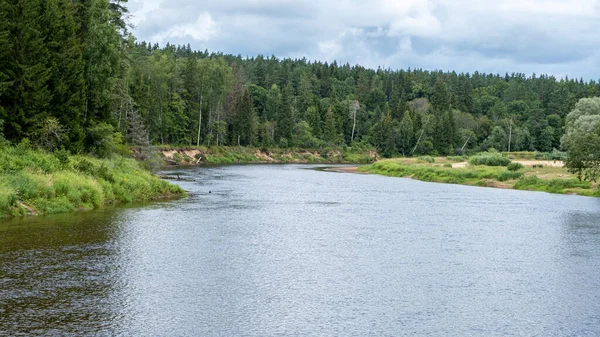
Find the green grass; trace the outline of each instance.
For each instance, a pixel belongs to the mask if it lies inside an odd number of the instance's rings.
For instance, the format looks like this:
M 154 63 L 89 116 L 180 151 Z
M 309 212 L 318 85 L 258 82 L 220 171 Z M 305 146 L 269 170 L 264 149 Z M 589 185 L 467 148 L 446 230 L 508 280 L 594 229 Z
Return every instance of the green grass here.
M 105 204 L 122 202 L 143 201 L 184 196 L 185 192 L 179 187 L 162 180 L 144 169 L 135 160 L 116 156 L 111 159 L 98 159 L 79 155 L 72 156 L 59 152 L 51 154 L 31 149 L 25 146 L 0 148 L 0 217 L 23 215 L 27 213 L 47 214 L 60 213 L 98 208 Z
M 495 179 L 499 181 L 505 181 L 513 177 L 511 172 L 506 171 L 504 168 L 494 167 L 487 168 L 479 167 L 473 167 L 462 169 L 454 169 L 450 167 L 439 167 L 427 165 L 407 165 L 392 161 L 384 160 L 362 168 L 360 169 L 363 171 L 390 176 L 401 177 L 411 177 L 423 181 L 462 184 L 476 185 L 483 179 Z
M 592 186 L 591 182 L 581 181 L 574 179 L 551 179 L 549 180 L 541 179 L 535 176 L 526 176 L 528 177 L 523 177 L 516 182 L 514 186 L 515 189 L 540 191 L 563 194 L 568 193 L 576 193 L 579 191 L 583 191 L 587 190 L 587 193 L 582 193 L 585 195 L 595 195 L 600 196 L 600 192 L 591 190 Z
M 367 166 L 360 167 L 359 171 L 395 177 L 410 177 L 422 181 L 482 186 L 510 188 L 524 190 L 542 191 L 551 193 L 570 194 L 575 194 L 600 197 L 600 187 L 589 182 L 582 182 L 571 177 L 559 178 L 554 177 L 558 171 L 566 169 L 551 168 L 535 171 L 551 177 L 544 179 L 535 175 L 533 170 L 512 171 L 500 166 L 480 166 L 470 165 L 464 168 L 451 168 L 446 165 L 438 166 L 418 160 L 409 161 L 400 159 L 379 161 Z

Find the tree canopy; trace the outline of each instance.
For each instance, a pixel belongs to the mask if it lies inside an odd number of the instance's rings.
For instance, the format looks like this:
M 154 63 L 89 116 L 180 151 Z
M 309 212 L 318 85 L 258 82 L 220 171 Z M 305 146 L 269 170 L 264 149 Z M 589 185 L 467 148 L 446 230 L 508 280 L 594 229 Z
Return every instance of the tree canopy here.
M 60 0 L 0 1 L 0 118 L 5 138 L 15 143 L 26 137 L 49 148 L 64 147 L 73 151 L 89 150 L 95 147 L 97 135 L 92 130 L 111 128 L 132 145 L 141 128 L 151 144 L 198 145 L 241 145 L 290 147 L 295 146 L 318 147 L 359 143 L 374 145 L 385 155 L 450 154 L 494 148 L 501 151 L 549 151 L 562 146 L 569 149 L 576 136 L 565 134 L 565 130 L 588 130 L 595 125 L 590 116 L 579 122 L 580 115 L 592 116 L 593 102 L 580 99 L 600 96 L 600 83 L 593 80 L 558 78 L 547 75 L 460 73 L 450 71 L 415 69 L 369 69 L 362 66 L 266 56 L 246 57 L 191 49 L 189 45 L 160 45 L 136 40 L 128 29 L 126 1 L 90 0 L 82 1 Z M 43 138 L 41 134 L 56 136 Z
M 575 108 L 566 116 L 566 132 L 562 138 L 562 146 L 568 153 L 568 158 L 566 165 L 571 173 L 576 173 L 580 180 L 590 180 L 595 181 L 600 175 L 600 97 L 581 99 L 575 106 Z

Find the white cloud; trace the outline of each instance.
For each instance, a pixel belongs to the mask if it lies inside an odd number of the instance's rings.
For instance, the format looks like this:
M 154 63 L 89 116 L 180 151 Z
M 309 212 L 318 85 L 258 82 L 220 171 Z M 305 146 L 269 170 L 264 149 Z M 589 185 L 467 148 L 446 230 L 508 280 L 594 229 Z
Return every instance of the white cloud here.
M 382 66 L 396 68 L 412 67 L 462 71 L 548 73 L 557 75 L 582 76 L 586 78 L 600 78 L 600 66 L 597 61 L 600 54 L 600 0 L 505 0 L 500 2 L 489 0 L 305 0 L 217 0 L 129 0 L 137 27 L 136 34 L 141 40 L 153 40 L 157 42 L 190 43 L 194 48 L 253 56 L 259 54 L 283 57 L 306 57 L 310 59 L 355 63 L 371 67 Z
M 153 40 L 164 42 L 168 42 L 169 38 L 188 37 L 194 40 L 203 41 L 207 41 L 213 38 L 217 35 L 218 31 L 217 23 L 214 21 L 209 13 L 205 12 L 200 14 L 195 22 L 173 26 L 166 31 L 153 36 Z

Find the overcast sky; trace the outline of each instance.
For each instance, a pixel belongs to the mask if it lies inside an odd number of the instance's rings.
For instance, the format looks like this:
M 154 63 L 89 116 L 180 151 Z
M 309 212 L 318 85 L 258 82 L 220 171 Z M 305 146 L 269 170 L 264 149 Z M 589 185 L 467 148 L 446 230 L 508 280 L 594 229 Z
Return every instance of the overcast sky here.
M 367 67 L 440 69 L 461 72 L 517 72 L 543 74 L 600 80 L 600 0 L 366 0 L 320 0 L 314 1 L 288 0 L 129 0 L 131 20 L 136 27 L 134 32 L 139 40 L 158 42 L 162 47 L 167 41 L 176 44 L 191 44 L 193 49 L 216 51 L 244 56 L 271 55 L 342 63 L 359 64 Z

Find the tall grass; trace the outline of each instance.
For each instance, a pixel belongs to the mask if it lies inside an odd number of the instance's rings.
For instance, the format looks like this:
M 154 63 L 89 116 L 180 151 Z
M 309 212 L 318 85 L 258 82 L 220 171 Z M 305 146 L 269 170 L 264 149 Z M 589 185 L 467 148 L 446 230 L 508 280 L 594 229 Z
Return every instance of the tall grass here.
M 406 165 L 391 161 L 379 161 L 363 169 L 373 173 L 399 177 L 412 177 L 419 180 L 433 182 L 480 185 L 482 180 L 487 179 L 494 179 L 500 181 L 514 180 L 520 178 L 523 174 L 519 172 L 511 172 L 504 169 L 495 167 L 485 168 L 478 167 L 474 168 L 456 169 L 444 167 L 440 167 L 417 165 Z
M 111 159 L 99 159 L 83 156 L 72 156 L 59 151 L 53 155 L 32 149 L 25 145 L 0 148 L 0 216 L 18 215 L 33 211 L 40 214 L 58 213 L 98 208 L 107 203 L 139 201 L 182 196 L 186 193 L 177 186 L 169 184 L 145 170 L 135 160 L 118 157 Z
M 470 158 L 469 163 L 472 165 L 501 166 L 505 166 L 509 165 L 512 161 L 508 158 L 501 155 L 503 154 L 498 153 L 484 152 L 486 153 L 481 153 L 474 156 Z

